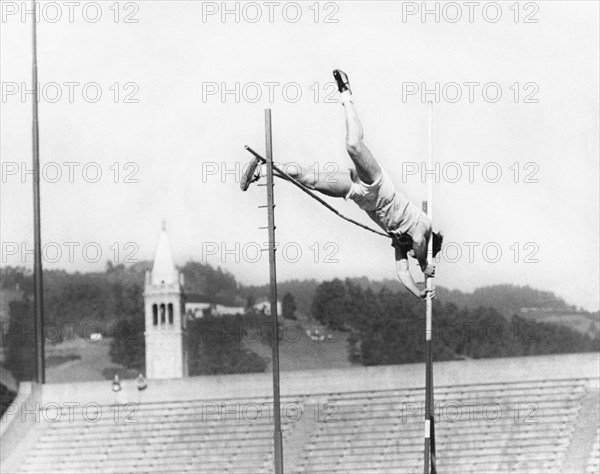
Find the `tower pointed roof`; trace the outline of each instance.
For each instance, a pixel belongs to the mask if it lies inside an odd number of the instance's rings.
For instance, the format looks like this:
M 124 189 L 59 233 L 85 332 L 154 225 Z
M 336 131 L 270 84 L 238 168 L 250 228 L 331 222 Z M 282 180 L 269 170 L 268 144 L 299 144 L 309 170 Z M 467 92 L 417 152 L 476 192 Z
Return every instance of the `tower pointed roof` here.
M 163 283 L 168 285 L 178 283 L 178 272 L 174 263 L 170 244 L 164 224 L 159 237 L 158 245 L 152 271 L 152 284 L 159 284 Z

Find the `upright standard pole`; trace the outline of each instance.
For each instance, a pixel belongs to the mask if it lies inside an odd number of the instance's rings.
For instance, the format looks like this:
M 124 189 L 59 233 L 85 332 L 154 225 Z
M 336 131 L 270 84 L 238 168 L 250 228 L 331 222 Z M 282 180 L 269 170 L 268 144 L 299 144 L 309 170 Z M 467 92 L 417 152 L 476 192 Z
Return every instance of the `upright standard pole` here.
M 425 327 L 426 349 L 426 384 L 425 415 L 424 446 L 424 474 L 435 474 L 436 470 L 434 427 L 433 375 L 432 354 L 432 299 L 429 293 L 426 302 L 426 323 Z M 433 170 L 433 106 L 432 102 L 428 102 L 428 171 Z M 427 201 L 423 203 L 423 209 L 433 223 L 433 208 L 432 204 L 433 192 L 433 181 L 430 175 L 427 184 Z M 432 237 L 429 241 L 427 253 L 429 264 L 433 262 Z M 426 286 L 428 290 L 433 290 L 433 278 L 426 278 Z
M 37 53 L 37 28 L 36 1 L 33 0 L 32 51 L 32 77 L 33 97 L 32 114 L 33 188 L 34 220 L 34 323 L 36 354 L 36 383 L 45 384 L 44 332 L 43 301 L 43 282 L 41 252 L 40 193 L 39 150 L 38 101 Z
M 274 331 L 274 335 L 272 343 L 273 383 L 274 432 L 274 462 L 275 474 L 283 474 L 283 454 L 281 424 L 280 413 L 279 348 L 278 314 L 277 301 L 276 259 L 275 248 L 274 193 L 273 159 L 272 150 L 271 109 L 265 109 L 266 151 L 267 180 L 269 250 L 270 280 L 270 302 Z

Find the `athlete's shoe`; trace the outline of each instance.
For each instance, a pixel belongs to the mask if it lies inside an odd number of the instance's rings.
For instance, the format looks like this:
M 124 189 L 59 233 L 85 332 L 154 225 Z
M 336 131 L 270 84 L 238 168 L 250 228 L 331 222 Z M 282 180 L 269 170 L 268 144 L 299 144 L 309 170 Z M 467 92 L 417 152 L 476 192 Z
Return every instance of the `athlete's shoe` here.
M 333 72 L 334 79 L 335 79 L 340 93 L 347 91 L 351 93 L 348 77 L 346 73 L 339 69 L 335 69 Z
M 253 158 L 253 160 L 248 164 L 246 169 L 243 175 L 240 183 L 240 187 L 242 191 L 246 191 L 250 185 L 252 183 L 256 181 L 260 178 L 260 160 L 257 158 Z

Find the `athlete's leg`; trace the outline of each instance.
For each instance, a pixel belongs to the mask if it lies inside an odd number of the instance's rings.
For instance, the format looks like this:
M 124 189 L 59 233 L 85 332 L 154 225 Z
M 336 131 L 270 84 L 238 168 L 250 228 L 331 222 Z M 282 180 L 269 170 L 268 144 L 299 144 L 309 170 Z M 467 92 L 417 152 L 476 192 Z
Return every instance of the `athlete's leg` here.
M 363 132 L 362 125 L 359 119 L 353 101 L 346 101 L 344 105 L 346 120 L 347 135 L 346 136 L 346 149 L 354 164 L 359 178 L 366 184 L 371 184 L 381 177 L 381 168 L 363 141 Z
M 295 179 L 308 188 L 329 196 L 334 197 L 344 198 L 348 193 L 352 184 L 351 176 L 349 171 L 343 172 L 339 171 L 334 174 L 329 173 L 317 172 L 303 168 L 296 164 L 291 164 L 282 168 L 287 174 Z
M 371 184 L 381 176 L 381 168 L 363 141 L 363 128 L 354 105 L 350 89 L 347 75 L 341 70 L 334 70 L 334 77 L 337 82 L 339 91 L 342 95 L 342 103 L 344 107 L 347 134 L 346 135 L 346 149 L 352 160 L 356 168 L 357 173 L 360 180 L 367 184 Z
M 284 172 L 308 188 L 322 193 L 329 196 L 342 198 L 346 196 L 350 190 L 352 183 L 351 175 L 349 171 L 341 172 L 337 172 L 333 175 L 329 173 L 316 172 L 302 167 L 295 163 L 279 166 Z M 251 184 L 266 175 L 266 166 L 260 164 L 259 160 L 255 158 L 247 165 L 240 184 L 243 191 L 246 191 Z M 288 179 L 275 171 L 274 175 L 283 179 Z

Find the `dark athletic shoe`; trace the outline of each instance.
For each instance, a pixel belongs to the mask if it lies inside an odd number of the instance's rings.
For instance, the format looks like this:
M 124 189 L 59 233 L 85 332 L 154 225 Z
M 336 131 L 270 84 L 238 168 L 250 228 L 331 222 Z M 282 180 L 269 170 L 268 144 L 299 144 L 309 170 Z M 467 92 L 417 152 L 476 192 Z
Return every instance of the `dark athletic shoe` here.
M 250 185 L 252 183 L 256 181 L 260 178 L 260 171 L 257 172 L 260 161 L 255 157 L 247 166 L 246 170 L 242 177 L 241 184 L 240 182 L 240 187 L 242 191 L 246 191 Z
M 339 69 L 333 70 L 333 75 L 338 87 L 339 92 L 341 93 L 347 90 L 351 93 L 348 77 L 346 73 Z

